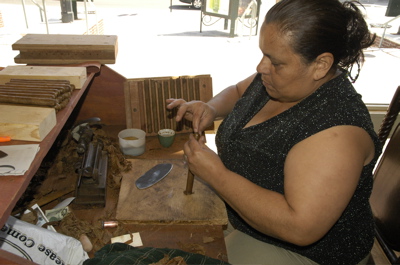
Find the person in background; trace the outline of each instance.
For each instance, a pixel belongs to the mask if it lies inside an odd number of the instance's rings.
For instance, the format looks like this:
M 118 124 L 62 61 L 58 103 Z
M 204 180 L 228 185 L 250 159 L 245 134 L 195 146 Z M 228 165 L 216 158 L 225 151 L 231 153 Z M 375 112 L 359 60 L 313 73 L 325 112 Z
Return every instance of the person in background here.
M 192 121 L 194 132 L 202 132 L 217 119 L 223 119 L 216 136 L 217 154 L 207 147 L 203 136 L 197 142 L 192 135 L 184 146 L 185 157 L 192 172 L 212 186 L 226 203 L 230 222 L 234 229 L 225 239 L 230 264 L 366 264 L 374 241 L 374 223 L 368 199 L 373 185 L 372 170 L 382 150 L 366 107 L 352 85 L 350 71 L 353 64 L 359 67 L 363 60 L 363 49 L 371 46 L 376 36 L 371 35 L 356 2 L 341 2 L 337 0 L 282 0 L 274 5 L 267 13 L 260 32 L 259 45 L 262 55 L 255 74 L 227 88 L 206 103 L 198 101 L 187 102 L 182 99 L 167 99 L 168 109 L 178 108 L 176 120 L 188 119 Z

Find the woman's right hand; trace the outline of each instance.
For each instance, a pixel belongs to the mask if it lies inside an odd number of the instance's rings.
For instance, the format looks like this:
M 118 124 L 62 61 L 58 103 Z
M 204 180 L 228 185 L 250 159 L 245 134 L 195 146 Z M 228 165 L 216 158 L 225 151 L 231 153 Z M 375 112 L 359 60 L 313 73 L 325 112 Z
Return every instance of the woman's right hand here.
M 216 117 L 216 110 L 210 105 L 201 101 L 193 101 L 187 102 L 183 99 L 176 99 L 172 98 L 165 101 L 168 103 L 167 108 L 171 110 L 177 107 L 176 121 L 179 122 L 184 118 L 192 122 L 193 130 L 195 132 L 202 132 L 213 123 Z

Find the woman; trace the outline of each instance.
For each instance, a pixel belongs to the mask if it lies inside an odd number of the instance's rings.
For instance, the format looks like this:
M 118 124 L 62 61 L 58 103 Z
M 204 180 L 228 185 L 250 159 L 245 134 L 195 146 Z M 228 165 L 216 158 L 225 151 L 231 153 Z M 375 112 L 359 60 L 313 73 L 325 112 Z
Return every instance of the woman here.
M 270 9 L 261 28 L 259 46 L 263 55 L 255 74 L 233 86 L 228 87 L 207 103 L 197 101 L 187 102 L 181 99 L 167 99 L 169 110 L 178 107 L 177 120 L 185 118 L 193 121 L 194 132 L 201 132 L 219 118 L 224 118 L 216 137 L 218 156 L 206 146 L 204 136 L 197 142 L 192 136 L 183 148 L 192 173 L 210 184 L 226 202 L 230 222 L 236 230 L 226 237 L 229 262 L 237 264 L 365 264 L 373 244 L 374 235 L 373 220 L 368 200 L 372 186 L 372 171 L 381 149 L 366 107 L 348 79 L 347 69 L 355 63 L 359 65 L 363 58 L 362 49 L 372 45 L 374 38 L 370 34 L 361 13 L 353 3 L 341 3 L 337 0 L 283 0 Z

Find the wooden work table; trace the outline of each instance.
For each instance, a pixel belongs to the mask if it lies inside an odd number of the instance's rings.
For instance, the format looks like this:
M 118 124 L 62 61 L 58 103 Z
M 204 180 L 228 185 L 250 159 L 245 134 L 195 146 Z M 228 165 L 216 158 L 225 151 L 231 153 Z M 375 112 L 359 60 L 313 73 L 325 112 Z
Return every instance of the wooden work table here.
M 57 113 L 57 124 L 40 144 L 40 150 L 26 174 L 22 176 L 9 176 L 0 178 L 0 225 L 3 226 L 14 207 L 24 192 L 52 146 L 57 142 L 57 137 L 64 128 L 70 129 L 75 122 L 98 116 L 106 126 L 109 133 L 114 136 L 122 129 L 126 128 L 126 121 L 124 95 L 124 83 L 127 79 L 106 66 L 102 65 L 99 72 L 88 72 L 88 78 L 83 88 L 74 92 L 67 107 Z M 139 232 L 145 247 L 177 248 L 190 252 L 199 253 L 199 247 L 206 256 L 227 261 L 227 257 L 223 233 L 224 226 L 217 226 L 189 224 L 184 225 L 176 224 L 165 225 L 128 224 L 124 225 L 132 232 Z M 171 159 L 182 159 L 183 154 L 182 147 L 188 136 L 184 134 L 178 134 L 173 145 L 169 148 L 163 148 L 158 143 L 157 137 L 148 137 L 146 153 L 136 159 L 154 159 L 164 155 Z M 103 209 L 78 209 L 73 211 L 77 217 L 88 221 L 95 222 L 97 216 L 115 206 L 116 196 L 107 197 L 107 206 Z M 33 264 L 24 259 L 0 249 L 0 264 Z M 24 144 L 33 142 L 12 141 L 7 143 L 1 143 L 1 145 Z M 104 228 L 111 231 L 116 228 Z
M 170 223 L 131 223 L 128 221 L 117 221 L 119 228 L 123 227 L 127 231 L 132 233 L 139 232 L 144 247 L 171 248 L 180 249 L 189 252 L 199 253 L 213 258 L 220 259 L 227 262 L 227 256 L 223 232 L 226 227 L 222 225 L 187 223 L 176 224 Z M 160 159 L 179 160 L 183 160 L 183 145 L 187 140 L 190 134 L 186 133 L 176 135 L 173 145 L 169 148 L 165 148 L 160 145 L 156 136 L 146 136 L 146 152 L 138 157 L 126 156 L 127 159 L 146 160 Z M 100 219 L 108 213 L 112 213 L 110 216 L 110 221 L 116 221 L 115 214 L 118 201 L 118 194 L 114 191 L 109 189 L 107 192 L 107 202 L 104 208 L 81 209 L 77 208 L 73 209 L 75 216 L 90 223 L 94 226 L 102 226 Z M 115 138 L 120 130 L 125 128 L 119 126 L 108 126 L 104 128 L 109 136 Z M 117 228 L 105 228 L 108 238 Z M 95 253 L 88 253 L 91 257 Z
M 88 72 L 88 76 L 86 81 L 82 88 L 83 89 L 75 90 L 71 97 L 70 101 L 66 107 L 58 112 L 56 116 L 57 124 L 39 145 L 40 149 L 34 159 L 28 171 L 23 176 L 10 176 L 0 177 L 0 202 L 1 200 L 0 209 L 0 226 L 2 227 L 5 223 L 19 199 L 27 188 L 32 178 L 40 166 L 43 160 L 56 140 L 62 129 L 66 124 L 69 119 L 71 114 L 74 110 L 90 85 L 96 73 L 95 71 L 93 72 Z M 0 250 L 0 263 L 3 264 L 33 264 L 27 261 L 7 252 Z M 33 142 L 11 140 L 13 141 L 0 144 L 2 145 L 28 144 Z

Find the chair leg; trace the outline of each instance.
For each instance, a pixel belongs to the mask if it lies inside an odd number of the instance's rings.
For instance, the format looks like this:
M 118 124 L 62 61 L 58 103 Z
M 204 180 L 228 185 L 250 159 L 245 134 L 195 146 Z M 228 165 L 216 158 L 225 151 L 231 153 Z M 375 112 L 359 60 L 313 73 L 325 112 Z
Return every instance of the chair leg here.
M 393 250 L 386 245 L 383 239 L 379 233 L 377 229 L 376 230 L 376 237 L 379 244 L 385 254 L 386 258 L 389 260 L 390 264 L 400 264 L 400 258 L 396 256 L 396 255 Z

